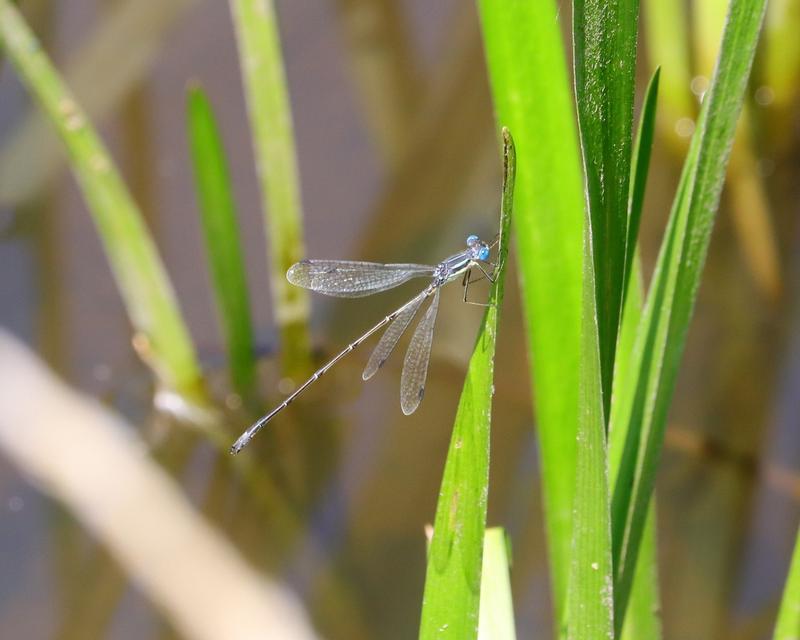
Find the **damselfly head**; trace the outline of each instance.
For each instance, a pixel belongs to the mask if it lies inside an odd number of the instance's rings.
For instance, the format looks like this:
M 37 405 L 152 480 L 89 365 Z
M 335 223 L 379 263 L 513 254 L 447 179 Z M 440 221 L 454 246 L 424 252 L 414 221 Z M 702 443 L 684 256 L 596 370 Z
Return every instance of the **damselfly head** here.
M 487 243 L 481 241 L 477 235 L 469 235 L 466 240 L 467 247 L 470 249 L 473 259 L 485 261 L 488 260 L 490 253 L 490 249 Z

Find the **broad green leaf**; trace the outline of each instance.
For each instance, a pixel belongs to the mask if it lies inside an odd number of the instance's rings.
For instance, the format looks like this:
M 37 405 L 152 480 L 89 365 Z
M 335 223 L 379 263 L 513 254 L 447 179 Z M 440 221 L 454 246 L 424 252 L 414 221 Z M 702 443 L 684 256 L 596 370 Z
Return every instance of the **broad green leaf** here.
M 229 0 L 237 38 L 241 70 L 253 137 L 253 144 L 262 197 L 262 210 L 270 248 L 272 297 L 276 322 L 281 332 L 282 364 L 285 375 L 299 374 L 307 370 L 310 361 L 308 327 L 310 306 L 308 292 L 302 288 L 290 286 L 284 275 L 291 265 L 305 257 L 300 189 L 291 112 L 281 52 L 277 19 L 272 0 Z
M 590 241 L 592 245 L 603 401 L 604 412 L 608 416 L 618 329 L 621 321 L 626 259 L 632 257 L 632 249 L 626 249 L 628 233 L 628 207 L 639 2 L 635 0 L 573 0 L 573 36 L 575 88 L 581 145 L 586 184 L 587 206 L 591 223 Z
M 515 198 L 515 223 L 529 362 L 533 384 L 543 480 L 546 527 L 548 538 L 552 587 L 557 620 L 563 611 L 569 572 L 576 447 L 580 334 L 583 218 L 583 182 L 571 90 L 555 0 L 478 0 L 490 81 L 498 121 L 513 130 L 519 161 Z
M 233 384 L 239 393 L 246 395 L 251 391 L 255 376 L 255 352 L 246 281 L 244 258 L 239 237 L 239 230 L 227 162 L 212 106 L 205 93 L 200 87 L 191 87 L 187 96 L 187 119 L 189 139 L 202 225 L 217 307 L 228 352 L 229 366 Z
M 516 636 L 509 571 L 511 563 L 508 541 L 503 528 L 491 528 L 486 530 L 484 544 L 480 599 L 479 629 L 478 640 L 515 640 Z
M 419 638 L 450 638 L 465 640 L 477 637 L 481 580 L 481 570 L 488 491 L 490 433 L 495 345 L 498 318 L 504 290 L 504 277 L 509 245 L 516 166 L 514 144 L 507 129 L 503 129 L 504 147 L 504 174 L 497 262 L 497 276 L 491 290 L 489 301 L 469 365 L 457 412 L 437 506 L 433 536 L 429 550 Z
M 17 9 L 9 0 L 0 0 L 0 44 L 5 50 L 20 76 L 58 132 L 68 152 L 70 165 L 93 217 L 132 324 L 137 334 L 140 353 L 154 369 L 161 383 L 187 398 L 200 401 L 204 400 L 200 367 L 187 329 L 183 321 L 172 286 L 141 214 L 121 178 L 103 142 L 49 60 Z
M 765 0 L 732 0 L 714 77 L 704 102 L 683 171 L 634 346 L 631 368 L 636 381 L 615 406 L 611 416 L 611 430 L 630 424 L 614 487 L 612 512 L 615 571 L 615 622 L 620 624 L 624 616 L 662 444 L 667 414 L 701 276 L 732 140 L 748 80 L 765 8 Z
M 799 531 L 779 611 L 775 629 L 774 640 L 797 640 L 800 636 L 800 531 Z

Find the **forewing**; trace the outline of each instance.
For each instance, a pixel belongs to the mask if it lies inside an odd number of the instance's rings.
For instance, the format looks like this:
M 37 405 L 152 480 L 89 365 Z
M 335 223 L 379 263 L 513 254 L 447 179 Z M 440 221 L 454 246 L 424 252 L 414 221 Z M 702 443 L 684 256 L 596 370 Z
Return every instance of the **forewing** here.
M 372 353 L 362 375 L 363 380 L 367 380 L 372 377 L 388 358 L 424 300 L 430 294 L 423 292 L 409 302 L 407 307 L 400 313 L 396 317 L 385 331 Z
M 366 262 L 327 260 L 304 260 L 293 265 L 287 273 L 287 278 L 292 284 L 331 296 L 352 298 L 365 296 L 395 287 L 414 277 L 426 276 L 433 274 L 433 267 L 415 264 L 386 264 Z
M 439 292 L 437 288 L 430 306 L 416 329 L 408 348 L 405 359 L 401 379 L 401 407 L 404 414 L 409 415 L 416 410 L 424 394 L 428 366 L 439 299 Z

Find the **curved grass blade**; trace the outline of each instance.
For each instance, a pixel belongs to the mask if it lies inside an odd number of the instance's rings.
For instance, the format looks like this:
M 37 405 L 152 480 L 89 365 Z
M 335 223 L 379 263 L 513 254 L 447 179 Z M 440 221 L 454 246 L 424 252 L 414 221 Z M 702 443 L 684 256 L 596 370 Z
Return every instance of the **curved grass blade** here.
M 511 555 L 504 528 L 495 527 L 487 529 L 485 533 L 481 582 L 479 623 L 478 640 L 515 640 L 516 637 L 509 569 L 511 564 Z
M 557 620 L 563 611 L 569 571 L 576 448 L 581 299 L 583 211 L 583 182 L 572 98 L 556 3 L 552 0 L 523 1 L 478 0 L 491 87 L 498 120 L 513 130 L 521 165 L 515 192 L 515 226 L 528 350 L 540 448 L 552 590 Z
M 713 81 L 704 102 L 683 171 L 635 343 L 631 366 L 635 384 L 620 400 L 611 417 L 611 430 L 630 424 L 614 488 L 612 512 L 615 571 L 615 622 L 619 626 L 624 616 L 662 444 L 667 413 L 701 276 L 735 128 L 742 104 L 766 4 L 765 0 L 732 0 Z
M 775 629 L 774 640 L 796 640 L 800 635 L 800 531 L 799 531 L 779 611 Z
M 146 360 L 154 369 L 161 383 L 185 397 L 196 400 L 203 400 L 201 371 L 189 334 L 181 316 L 172 286 L 142 217 L 114 165 L 108 151 L 50 62 L 19 12 L 9 0 L 0 0 L 0 41 L 19 74 L 57 130 L 68 151 L 70 164 L 96 225 L 133 327 L 139 335 L 138 344 L 146 346 Z
M 632 250 L 627 250 L 628 206 L 639 2 L 634 0 L 573 0 L 573 35 L 575 86 L 580 136 L 586 182 L 586 197 L 590 221 L 599 343 L 604 415 L 609 413 L 614 362 L 619 325 L 621 321 L 626 259 L 632 257 Z
M 284 276 L 288 269 L 305 255 L 303 236 L 301 200 L 291 112 L 281 52 L 277 20 L 272 0 L 230 0 L 230 6 L 237 37 L 241 70 L 246 95 L 258 176 L 262 195 L 262 212 L 269 239 L 271 263 L 271 281 L 275 318 L 281 332 L 282 363 L 284 374 L 289 375 L 304 372 L 310 368 L 308 321 L 310 309 L 309 297 L 306 291 L 289 285 Z
M 191 87 L 187 94 L 187 124 L 200 212 L 216 303 L 227 347 L 230 371 L 234 388 L 240 393 L 246 395 L 251 391 L 255 378 L 255 353 L 244 262 L 227 161 L 212 107 L 204 91 L 199 87 Z
M 508 254 L 510 225 L 512 214 L 516 162 L 514 144 L 507 129 L 503 129 L 504 147 L 504 174 L 498 252 L 497 278 L 491 289 L 489 301 L 470 362 L 456 417 L 438 502 L 433 535 L 429 550 L 419 638 L 426 639 L 443 637 L 464 640 L 476 639 L 478 625 L 482 559 L 488 490 L 489 444 L 495 346 L 499 310 L 503 298 L 505 268 Z

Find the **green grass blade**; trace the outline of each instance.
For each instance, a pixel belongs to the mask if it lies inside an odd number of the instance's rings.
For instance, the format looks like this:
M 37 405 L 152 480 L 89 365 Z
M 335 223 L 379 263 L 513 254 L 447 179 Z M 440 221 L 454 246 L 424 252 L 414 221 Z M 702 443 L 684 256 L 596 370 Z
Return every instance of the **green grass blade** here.
M 635 0 L 573 0 L 573 38 L 576 99 L 586 187 L 587 204 L 592 227 L 591 237 L 595 284 L 604 412 L 608 415 L 618 330 L 621 320 L 626 258 L 633 255 L 626 248 L 628 224 L 628 206 L 639 1 Z
M 591 237 L 594 231 L 587 211 L 584 246 L 583 313 L 582 317 L 580 375 L 579 413 L 577 437 L 576 474 L 572 537 L 572 557 L 565 615 L 562 621 L 562 635 L 570 640 L 588 640 L 613 637 L 613 591 L 610 514 L 605 421 L 603 401 L 600 343 L 593 254 Z
M 241 69 L 252 131 L 254 149 L 263 202 L 262 210 L 270 244 L 272 295 L 275 319 L 281 331 L 283 371 L 288 375 L 299 373 L 308 368 L 310 362 L 308 324 L 310 306 L 308 292 L 287 282 L 285 275 L 291 265 L 305 257 L 300 190 L 290 105 L 281 52 L 277 20 L 272 0 L 229 0 L 237 37 Z
M 255 354 L 244 261 L 228 167 L 213 108 L 204 91 L 199 87 L 191 87 L 187 94 L 187 125 L 202 225 L 217 308 L 227 348 L 231 378 L 234 388 L 245 396 L 251 391 L 255 378 Z
M 516 637 L 509 569 L 511 562 L 507 538 L 502 528 L 489 528 L 485 532 L 480 598 L 479 630 L 478 640 L 515 640 Z
M 627 231 L 625 265 L 624 271 L 626 279 L 624 283 L 623 302 L 623 310 L 625 305 L 625 296 L 632 271 L 640 268 L 635 263 L 634 258 L 636 250 L 653 143 L 655 131 L 656 113 L 660 75 L 660 68 L 655 69 L 647 88 L 632 153 L 631 174 L 629 186 L 629 191 L 627 215 L 628 220 Z
M 799 531 L 792 558 L 788 576 L 778 614 L 774 636 L 774 640 L 797 640 L 800 636 L 800 531 Z
M 628 606 L 623 623 L 621 636 L 621 640 L 659 640 L 662 636 L 662 630 L 660 612 L 660 600 L 658 584 L 658 568 L 657 563 L 655 501 L 652 499 L 646 519 Z
M 544 500 L 553 595 L 557 620 L 563 611 L 569 570 L 576 447 L 580 334 L 583 212 L 583 183 L 572 96 L 556 4 L 553 0 L 478 0 L 489 75 L 498 120 L 513 130 L 519 159 L 514 218 L 527 338 L 528 358 L 532 371 L 544 490 Z
M 138 343 L 146 348 L 143 354 L 154 369 L 161 383 L 187 397 L 197 399 L 202 395 L 201 370 L 187 329 L 184 323 L 169 279 L 140 213 L 118 173 L 106 148 L 41 48 L 35 37 L 14 5 L 7 0 L 0 0 L 0 41 L 19 74 L 57 130 L 68 151 L 70 165 L 86 200 L 96 225 L 133 326 L 141 338 Z
M 615 619 L 618 625 L 623 620 L 663 439 L 666 418 L 704 263 L 732 140 L 741 108 L 766 4 L 764 0 L 732 0 L 713 81 L 704 102 L 687 158 L 637 335 L 631 366 L 637 382 L 615 408 L 611 418 L 611 430 L 631 424 L 617 475 L 612 503 L 615 574 Z
M 481 569 L 488 489 L 490 430 L 496 332 L 500 306 L 503 298 L 505 268 L 508 254 L 510 225 L 512 214 L 516 163 L 514 145 L 508 130 L 504 128 L 504 174 L 498 252 L 498 275 L 491 289 L 489 301 L 469 365 L 456 417 L 437 506 L 433 537 L 429 549 L 420 632 L 420 639 L 445 637 L 468 640 L 477 636 L 480 599 Z
M 631 254 L 626 260 L 626 273 L 629 279 L 626 284 L 622 322 L 618 340 L 612 391 L 612 415 L 624 389 L 631 386 L 635 380 L 630 374 L 630 361 L 638 325 L 640 321 L 643 296 L 643 287 L 640 261 L 636 253 L 638 231 L 643 205 L 654 135 L 660 73 L 657 67 L 649 84 L 643 104 L 633 148 L 628 216 L 629 222 L 627 247 Z M 622 640 L 636 640 L 641 637 L 656 640 L 661 637 L 657 572 L 654 505 L 652 501 L 644 531 L 631 592 L 630 603 L 622 628 Z M 614 487 L 629 423 L 609 431 L 609 464 L 610 486 Z

